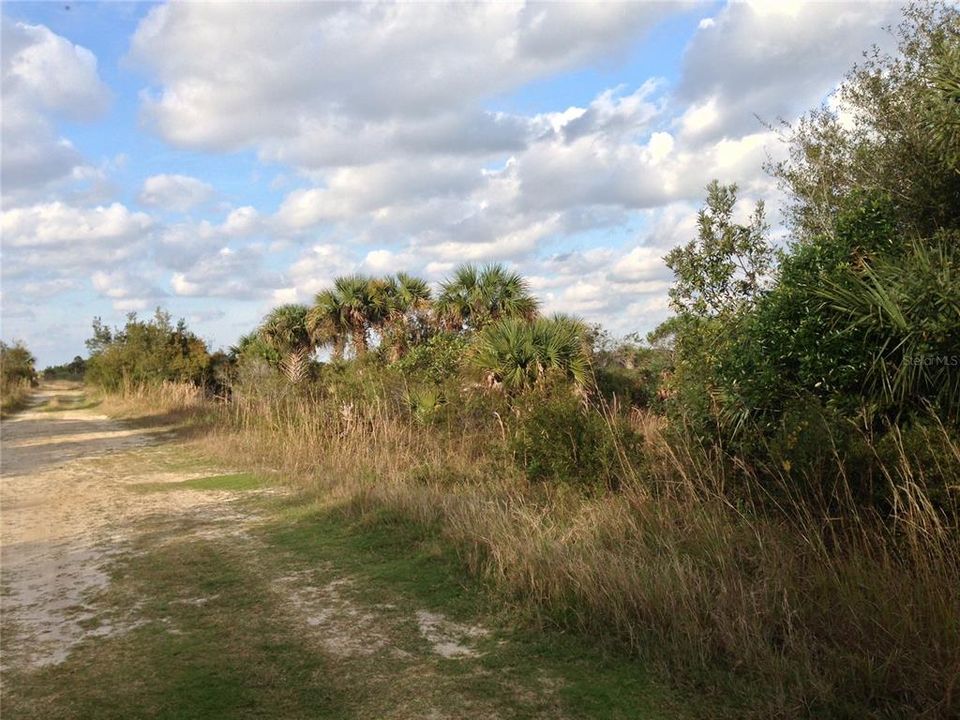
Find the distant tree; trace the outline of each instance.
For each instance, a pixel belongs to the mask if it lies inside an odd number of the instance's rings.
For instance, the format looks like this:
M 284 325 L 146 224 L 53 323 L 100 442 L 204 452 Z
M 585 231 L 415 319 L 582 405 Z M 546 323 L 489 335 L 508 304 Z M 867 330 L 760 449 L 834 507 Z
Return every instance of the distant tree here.
M 75 356 L 71 362 L 60 365 L 47 367 L 43 372 L 43 378 L 50 380 L 71 380 L 78 381 L 83 379 L 86 366 L 86 361 L 80 356 Z
M 167 380 L 205 384 L 209 378 L 210 356 L 205 343 L 188 329 L 183 319 L 174 325 L 169 314 L 158 308 L 153 318 L 148 321 L 139 320 L 134 312 L 129 314 L 124 327 L 109 329 L 97 317 L 93 324 L 94 335 L 86 344 L 92 351 L 86 367 L 86 380 L 112 390 L 132 385 L 159 383 Z

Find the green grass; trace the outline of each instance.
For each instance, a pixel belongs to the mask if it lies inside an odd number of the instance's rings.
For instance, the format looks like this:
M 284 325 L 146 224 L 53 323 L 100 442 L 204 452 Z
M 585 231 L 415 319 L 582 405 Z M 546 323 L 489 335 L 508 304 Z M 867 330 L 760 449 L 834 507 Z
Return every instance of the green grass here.
M 215 475 L 175 482 L 169 482 L 135 483 L 128 485 L 128 489 L 138 492 L 159 492 L 181 490 L 210 491 L 231 491 L 236 492 L 254 490 L 265 487 L 266 483 L 260 476 L 248 473 L 227 474 Z
M 283 549 L 303 563 L 335 563 L 338 569 L 360 579 L 357 597 L 368 605 L 390 604 L 410 614 L 418 608 L 442 613 L 454 620 L 488 627 L 493 633 L 478 646 L 485 654 L 471 661 L 446 661 L 446 672 L 457 674 L 461 690 L 476 696 L 499 700 L 500 712 L 509 717 L 561 717 L 613 719 L 712 717 L 715 709 L 681 698 L 657 682 L 639 662 L 625 655 L 616 645 L 548 629 L 529 617 L 521 622 L 514 610 L 500 602 L 468 576 L 454 550 L 438 539 L 435 529 L 413 524 L 390 512 L 375 512 L 358 520 L 336 510 L 290 506 L 280 520 L 263 531 L 263 539 L 271 546 Z M 513 691 L 505 696 L 503 684 L 506 677 Z M 515 697 L 526 697 L 526 703 L 518 709 Z
M 260 498 L 250 500 L 269 520 L 253 529 L 255 540 L 244 543 L 190 535 L 190 525 L 171 527 L 169 517 L 142 524 L 138 542 L 112 569 L 112 585 L 93 602 L 101 610 L 89 627 L 133 625 L 128 632 L 83 640 L 64 663 L 32 672 L 7 672 L 4 677 L 4 718 L 118 719 L 285 718 L 416 718 L 436 711 L 447 717 L 653 719 L 711 716 L 652 681 L 643 667 L 600 642 L 517 623 L 517 617 L 466 576 L 459 558 L 427 528 L 411 524 L 389 513 L 369 514 L 359 521 L 339 511 L 292 499 Z M 343 591 L 351 614 L 375 618 L 375 634 L 388 640 L 382 651 L 343 657 L 331 653 L 283 598 L 284 579 L 296 578 L 295 587 L 308 593 L 334 580 L 350 579 Z M 488 628 L 490 634 L 475 641 L 478 657 L 450 659 L 435 654 L 420 633 L 415 618 L 419 609 L 439 613 L 452 620 Z M 223 483 L 234 475 L 200 479 Z
M 179 720 L 215 718 L 349 718 L 334 680 L 337 669 L 282 622 L 265 580 L 249 573 L 242 560 L 223 546 L 204 541 L 188 540 L 142 550 L 115 567 L 111 589 L 98 600 L 109 608 L 103 621 L 138 607 L 135 619 L 143 623 L 126 634 L 85 640 L 63 664 L 31 672 L 12 673 L 4 678 L 4 719 L 76 718 L 101 720 L 144 718 Z M 202 605 L 189 602 L 198 598 L 208 598 Z

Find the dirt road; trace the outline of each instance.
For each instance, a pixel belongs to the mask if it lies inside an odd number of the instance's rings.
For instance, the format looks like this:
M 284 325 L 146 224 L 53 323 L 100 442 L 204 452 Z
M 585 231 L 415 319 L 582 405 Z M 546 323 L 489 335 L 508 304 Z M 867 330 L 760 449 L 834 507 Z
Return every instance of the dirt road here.
M 104 623 L 91 628 L 89 621 L 97 613 L 90 600 L 108 584 L 107 564 L 123 550 L 139 520 L 158 514 L 193 512 L 218 507 L 224 498 L 222 493 L 130 493 L 130 483 L 179 481 L 191 477 L 181 472 L 165 472 L 145 467 L 124 452 L 156 446 L 164 440 L 164 430 L 130 428 L 84 407 L 82 390 L 48 387 L 34 395 L 31 408 L 3 422 L 0 432 L 0 534 L 4 626 L 15 629 L 4 638 L 2 666 L 23 665 L 35 667 L 64 661 L 72 647 L 87 636 L 104 636 L 124 629 Z M 220 506 L 214 517 L 224 514 Z

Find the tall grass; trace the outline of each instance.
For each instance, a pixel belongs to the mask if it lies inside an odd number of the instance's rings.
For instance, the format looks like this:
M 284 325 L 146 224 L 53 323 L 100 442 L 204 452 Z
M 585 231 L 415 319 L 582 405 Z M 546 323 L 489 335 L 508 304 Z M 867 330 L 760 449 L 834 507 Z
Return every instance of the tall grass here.
M 26 379 L 19 379 L 17 380 L 0 382 L 0 414 L 5 415 L 16 412 L 26 407 L 29 396 L 32 389 L 32 383 Z
M 423 426 L 402 404 L 385 393 L 369 403 L 349 402 L 325 395 L 245 396 L 215 409 L 214 420 L 200 442 L 207 453 L 291 478 L 309 494 L 353 514 L 375 517 L 384 511 L 436 528 L 456 548 L 471 571 L 530 619 L 609 639 L 663 669 L 673 680 L 738 701 L 740 717 L 956 717 L 960 710 L 960 549 L 956 511 L 932 504 L 923 490 L 923 472 L 903 446 L 885 472 L 895 500 L 892 513 L 882 516 L 853 505 L 839 457 L 829 505 L 786 491 L 771 506 L 769 482 L 734 460 L 670 431 L 658 417 L 635 411 L 629 421 L 643 438 L 641 461 L 618 492 L 588 492 L 547 483 L 529 484 L 507 448 L 509 417 L 479 415 Z M 960 448 L 944 430 L 947 451 L 960 457 Z M 776 481 L 789 489 L 792 478 L 784 471 Z

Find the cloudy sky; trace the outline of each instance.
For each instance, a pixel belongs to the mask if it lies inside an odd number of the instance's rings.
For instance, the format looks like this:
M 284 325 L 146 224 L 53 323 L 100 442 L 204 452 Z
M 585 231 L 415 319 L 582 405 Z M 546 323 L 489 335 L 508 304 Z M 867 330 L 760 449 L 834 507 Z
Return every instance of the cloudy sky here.
M 94 315 L 119 323 L 127 312 L 164 306 L 216 346 L 230 345 L 275 303 L 308 300 L 334 276 L 349 272 L 384 273 L 406 268 L 436 282 L 460 261 L 505 261 L 527 274 L 546 307 L 603 322 L 618 334 L 649 330 L 665 317 L 669 274 L 661 260 L 668 248 L 692 237 L 697 207 L 710 178 L 739 183 L 746 198 L 777 203 L 776 186 L 761 170 L 765 159 L 782 155 L 783 146 L 761 121 L 790 120 L 827 99 L 848 68 L 870 44 L 890 45 L 883 27 L 897 21 L 898 5 L 886 3 L 771 3 L 429 4 L 230 3 L 226 4 L 3 3 L 2 29 L 2 336 L 26 340 L 44 366 L 80 355 Z

